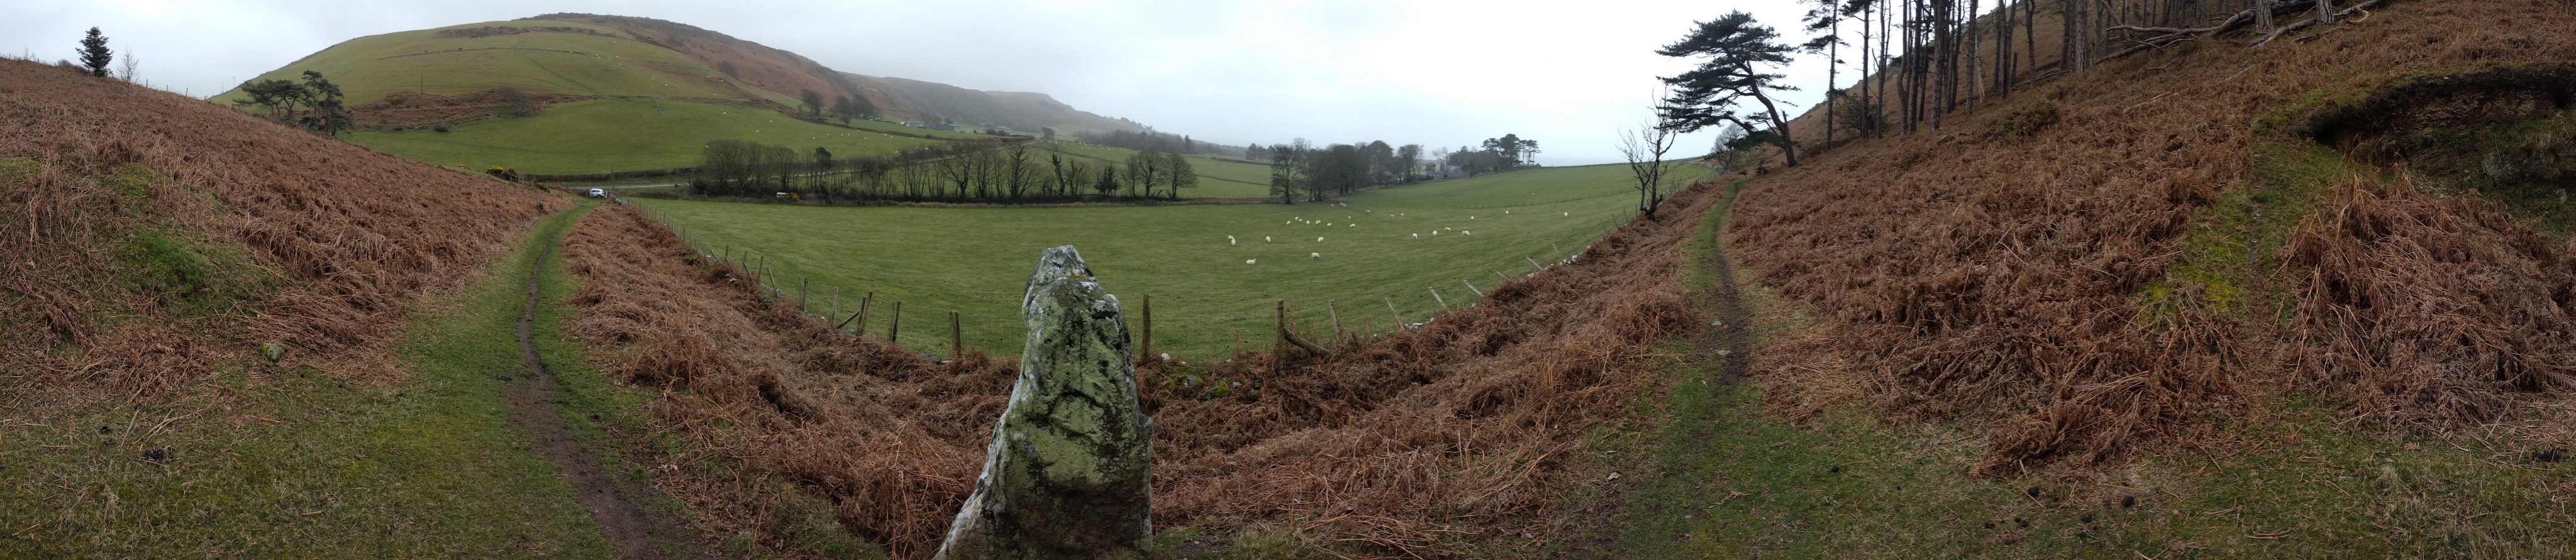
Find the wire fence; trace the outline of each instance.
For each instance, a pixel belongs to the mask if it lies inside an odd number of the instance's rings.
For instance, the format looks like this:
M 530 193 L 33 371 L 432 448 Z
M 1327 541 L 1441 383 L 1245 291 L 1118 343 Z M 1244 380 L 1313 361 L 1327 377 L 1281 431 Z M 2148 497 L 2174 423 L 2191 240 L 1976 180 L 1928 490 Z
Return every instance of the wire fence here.
M 1206 301 L 1141 293 L 1134 299 L 1120 298 L 1136 351 L 1189 362 L 1221 360 L 1241 352 L 1267 352 L 1274 344 L 1281 324 L 1309 340 L 1329 346 L 1353 337 L 1369 338 L 1428 325 L 1447 313 L 1478 305 L 1487 293 L 1506 282 L 1570 263 L 1601 236 L 1634 217 L 1633 210 L 1604 218 L 1581 246 L 1530 247 L 1512 266 L 1457 272 L 1447 285 L 1407 286 L 1282 298 Z M 900 299 L 868 289 L 787 276 L 776 272 L 792 264 L 752 249 L 705 243 L 686 228 L 646 205 L 630 204 L 611 193 L 609 201 L 635 209 L 671 229 L 705 262 L 729 264 L 749 274 L 757 292 L 772 303 L 796 306 L 804 314 L 847 334 L 888 340 L 939 359 L 953 357 L 961 348 L 1017 356 L 1026 341 L 1016 298 L 994 298 L 990 304 L 904 306 Z

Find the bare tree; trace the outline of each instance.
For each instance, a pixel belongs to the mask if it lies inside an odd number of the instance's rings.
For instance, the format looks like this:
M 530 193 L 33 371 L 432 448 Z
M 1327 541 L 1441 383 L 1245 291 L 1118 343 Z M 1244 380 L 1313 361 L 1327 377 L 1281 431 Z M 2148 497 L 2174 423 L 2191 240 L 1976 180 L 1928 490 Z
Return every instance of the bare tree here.
M 137 75 L 138 59 L 133 50 L 129 48 L 118 56 L 118 78 L 129 83 L 135 82 Z
M 1678 135 L 1675 131 L 1676 125 L 1668 119 L 1660 119 L 1646 126 L 1621 133 L 1619 148 L 1631 170 L 1640 197 L 1638 210 L 1649 217 L 1653 216 L 1663 200 L 1662 183 L 1672 164 L 1665 161 L 1665 156 L 1673 147 Z

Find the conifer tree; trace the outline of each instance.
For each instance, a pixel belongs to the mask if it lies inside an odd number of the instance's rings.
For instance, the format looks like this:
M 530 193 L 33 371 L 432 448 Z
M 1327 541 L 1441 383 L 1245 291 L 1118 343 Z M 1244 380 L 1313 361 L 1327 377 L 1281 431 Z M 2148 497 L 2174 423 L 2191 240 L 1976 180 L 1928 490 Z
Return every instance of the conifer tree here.
M 85 37 L 80 42 L 82 46 L 79 52 L 82 65 L 95 77 L 107 77 L 108 68 L 113 58 L 112 52 L 107 48 L 108 40 L 97 27 L 92 27 L 87 32 Z

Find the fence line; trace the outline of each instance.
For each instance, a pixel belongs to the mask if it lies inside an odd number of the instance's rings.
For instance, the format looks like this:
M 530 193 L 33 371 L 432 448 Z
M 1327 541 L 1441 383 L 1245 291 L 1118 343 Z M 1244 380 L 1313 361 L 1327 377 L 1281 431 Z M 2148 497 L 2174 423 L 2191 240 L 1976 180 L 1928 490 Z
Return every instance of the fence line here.
M 1465 298 L 1456 308 L 1470 308 L 1483 300 L 1485 291 L 1460 277 L 1469 293 L 1459 293 L 1454 285 L 1446 298 L 1436 285 L 1401 299 L 1425 305 L 1399 306 L 1397 301 L 1405 288 L 1368 292 L 1365 297 L 1319 296 L 1304 299 L 1324 301 L 1319 315 L 1314 305 L 1280 300 L 1274 313 L 1172 313 L 1170 304 L 1158 318 L 1152 310 L 1151 294 L 1140 293 L 1143 304 L 1136 319 L 1146 328 L 1131 336 L 1145 336 L 1136 345 L 1142 355 L 1150 352 L 1154 342 L 1153 323 L 1162 323 L 1165 343 L 1188 339 L 1225 340 L 1214 336 L 1217 328 L 1226 328 L 1237 349 L 1257 348 L 1262 329 L 1286 329 L 1302 333 L 1334 332 L 1335 345 L 1352 336 L 1371 338 L 1424 327 L 1455 311 L 1445 300 L 1451 297 Z M 846 335 L 876 337 L 900 344 L 901 301 L 878 302 L 875 291 L 846 289 L 835 285 L 823 285 L 832 296 L 821 315 L 811 297 L 817 287 L 810 277 L 793 279 L 794 297 L 790 297 L 787 279 L 774 277 L 779 264 L 749 248 L 709 247 L 687 230 L 652 208 L 628 202 L 611 193 L 609 202 L 630 207 L 667 227 L 706 264 L 724 263 L 745 273 L 754 293 L 771 302 L 797 304 L 800 313 Z M 952 360 L 970 344 L 992 352 L 1018 344 L 1022 331 L 967 333 L 961 328 L 964 317 L 1020 317 L 1020 312 L 948 310 L 951 331 L 946 341 Z M 1532 270 L 1508 274 L 1501 270 L 1487 270 L 1505 282 L 1576 262 L 1576 257 L 1593 246 L 1590 242 L 1567 253 L 1551 242 L 1547 253 L 1552 259 L 1542 263 L 1529 254 L 1522 255 Z M 1335 307 L 1344 298 L 1364 306 L 1373 298 L 1388 306 L 1390 322 L 1360 319 L 1346 332 Z M 839 292 L 854 291 L 864 294 L 854 310 L 839 304 Z M 890 308 L 882 328 L 871 329 L 871 307 Z M 1270 333 L 1274 345 L 1286 340 L 1286 334 Z M 1411 317 L 1422 317 L 1419 321 L 1408 320 L 1405 307 L 1414 307 Z M 1609 223 L 1625 223 L 1632 216 L 1622 215 Z M 913 347 L 917 352 L 937 349 L 922 345 Z

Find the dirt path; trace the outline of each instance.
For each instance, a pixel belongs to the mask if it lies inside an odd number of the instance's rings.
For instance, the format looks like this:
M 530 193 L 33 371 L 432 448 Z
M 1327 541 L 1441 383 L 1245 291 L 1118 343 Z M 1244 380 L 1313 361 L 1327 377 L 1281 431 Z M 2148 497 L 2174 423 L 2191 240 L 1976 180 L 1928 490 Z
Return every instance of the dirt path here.
M 1707 257 L 1709 271 L 1718 281 L 1708 296 L 1710 305 L 1717 311 L 1720 324 L 1708 330 L 1699 338 L 1695 354 L 1704 359 L 1721 360 L 1721 384 L 1731 385 L 1739 383 L 1748 369 L 1752 347 L 1752 312 L 1744 303 L 1729 262 L 1721 245 L 1711 249 L 1712 254 Z
M 559 231 L 541 231 L 543 247 L 532 262 L 523 312 L 517 323 L 515 335 L 528 376 L 504 389 L 503 399 L 511 412 L 511 424 L 530 432 L 536 451 L 557 467 L 575 486 L 575 500 L 588 509 L 622 559 L 688 558 L 702 556 L 696 552 L 694 531 L 675 518 L 630 499 L 652 490 L 608 474 L 595 454 L 573 438 L 555 404 L 558 387 L 533 343 L 535 313 L 541 303 L 542 283 L 546 262 L 558 240 Z

